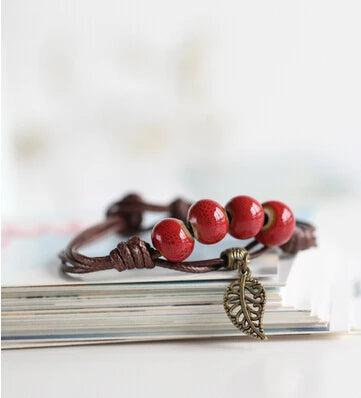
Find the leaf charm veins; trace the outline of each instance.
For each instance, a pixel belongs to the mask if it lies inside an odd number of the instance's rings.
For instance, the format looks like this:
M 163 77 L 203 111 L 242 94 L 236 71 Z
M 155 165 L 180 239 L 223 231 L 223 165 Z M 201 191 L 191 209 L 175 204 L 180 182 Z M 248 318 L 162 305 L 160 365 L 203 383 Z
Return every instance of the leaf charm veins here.
M 258 339 L 265 340 L 266 338 L 263 328 L 263 319 L 266 297 L 264 286 L 255 279 L 250 276 L 250 272 L 249 271 L 240 274 L 240 280 L 236 280 L 226 289 L 224 297 L 224 308 L 233 325 L 246 334 Z

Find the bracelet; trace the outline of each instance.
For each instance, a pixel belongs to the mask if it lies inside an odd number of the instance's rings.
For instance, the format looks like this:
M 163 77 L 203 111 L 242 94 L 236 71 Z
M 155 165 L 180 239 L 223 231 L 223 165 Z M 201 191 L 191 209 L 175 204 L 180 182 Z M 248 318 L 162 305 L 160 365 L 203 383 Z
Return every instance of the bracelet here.
M 204 199 L 192 204 L 182 199 L 176 199 L 168 205 L 159 205 L 147 203 L 138 194 L 129 194 L 108 208 L 105 221 L 88 228 L 76 236 L 60 254 L 62 272 L 80 274 L 112 269 L 120 271 L 135 269 L 161 267 L 189 273 L 201 273 L 214 271 L 223 268 L 231 270 L 238 270 L 240 279 L 235 281 L 226 289 L 224 297 L 224 308 L 232 323 L 246 334 L 262 340 L 266 339 L 263 329 L 263 317 L 266 299 L 265 290 L 262 284 L 252 277 L 248 265 L 251 260 L 273 247 L 279 247 L 284 253 L 295 254 L 300 250 L 305 250 L 316 245 L 315 229 L 311 224 L 295 219 L 291 209 L 282 202 L 270 201 L 261 204 L 256 200 L 248 196 L 237 196 L 229 201 L 224 208 L 214 200 Z M 214 244 L 224 238 L 227 233 L 238 239 L 255 238 L 244 247 L 231 248 L 222 252 L 219 258 L 196 261 L 183 261 L 192 253 L 195 239 L 204 244 Z M 78 252 L 80 248 L 110 233 L 116 233 L 131 236 L 126 242 L 122 241 L 108 255 L 100 257 L 90 257 Z M 146 228 L 142 227 L 143 215 L 144 211 L 168 213 L 170 217 L 160 221 L 152 227 Z M 152 246 L 135 235 L 152 229 Z

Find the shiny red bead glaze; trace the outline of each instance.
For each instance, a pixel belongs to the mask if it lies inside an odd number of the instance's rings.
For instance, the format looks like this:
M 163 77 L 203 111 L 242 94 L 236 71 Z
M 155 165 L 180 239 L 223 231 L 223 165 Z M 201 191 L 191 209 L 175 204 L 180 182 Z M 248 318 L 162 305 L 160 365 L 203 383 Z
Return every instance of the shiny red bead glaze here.
M 227 233 L 229 224 L 227 215 L 224 208 L 218 203 L 212 200 L 204 199 L 196 202 L 189 208 L 187 219 L 195 238 L 200 242 L 206 244 L 211 244 L 216 243 L 223 239 Z
M 266 246 L 278 246 L 284 244 L 291 238 L 295 227 L 295 218 L 290 208 L 282 202 L 276 201 L 269 201 L 262 204 L 264 210 L 265 218 L 264 226 L 256 236 L 256 240 Z
M 157 223 L 153 228 L 151 236 L 154 247 L 168 260 L 172 262 L 180 262 L 189 257 L 193 250 L 194 246 L 194 240 L 190 232 L 182 221 L 174 218 L 165 218 Z
M 229 216 L 229 231 L 230 235 L 238 239 L 248 239 L 256 236 L 263 226 L 264 220 L 264 212 L 261 204 L 256 200 L 248 196 L 241 195 L 233 198 L 228 202 L 225 208 Z

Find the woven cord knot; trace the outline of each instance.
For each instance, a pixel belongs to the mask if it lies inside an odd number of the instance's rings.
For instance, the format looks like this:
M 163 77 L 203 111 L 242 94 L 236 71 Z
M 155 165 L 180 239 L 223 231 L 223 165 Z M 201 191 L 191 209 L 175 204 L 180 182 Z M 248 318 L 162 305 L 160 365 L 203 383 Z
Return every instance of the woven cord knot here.
M 108 209 L 106 213 L 106 217 L 121 216 L 125 220 L 126 226 L 125 230 L 121 232 L 129 235 L 139 232 L 142 223 L 143 217 L 143 210 L 140 206 L 144 203 L 142 197 L 136 194 L 128 194 L 121 200 L 112 204 Z
M 170 204 L 170 216 L 186 222 L 187 218 L 187 214 L 189 209 L 191 205 L 191 203 L 187 202 L 184 200 L 180 198 L 179 198 L 175 200 Z
M 135 235 L 126 242 L 120 242 L 115 249 L 112 250 L 109 255 L 113 266 L 116 269 L 120 272 L 126 270 L 137 268 L 139 269 L 146 268 L 154 268 L 155 265 L 152 259 L 149 247 L 145 242 Z
M 284 252 L 291 254 L 295 254 L 299 251 L 308 249 L 308 248 L 317 246 L 315 232 L 315 228 L 311 225 L 307 223 L 303 222 L 297 222 L 294 232 L 292 236 L 289 241 L 282 245 L 281 248 Z

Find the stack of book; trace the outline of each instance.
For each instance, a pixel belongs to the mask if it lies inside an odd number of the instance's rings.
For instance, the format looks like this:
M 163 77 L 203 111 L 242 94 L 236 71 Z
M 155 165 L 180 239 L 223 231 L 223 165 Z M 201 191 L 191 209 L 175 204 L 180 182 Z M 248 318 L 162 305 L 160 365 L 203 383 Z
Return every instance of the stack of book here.
M 225 289 L 237 276 L 236 272 L 223 270 L 204 274 L 189 274 L 157 268 L 150 270 L 133 270 L 120 273 L 114 270 L 74 277 L 62 274 L 56 254 L 66 243 L 70 236 L 45 232 L 35 237 L 18 237 L 8 242 L 3 252 L 2 309 L 2 349 L 49 346 L 174 339 L 235 336 L 250 339 L 233 326 L 223 309 L 223 297 Z M 329 323 L 312 314 L 311 308 L 286 305 L 284 301 L 284 293 L 293 264 L 293 257 L 282 257 L 275 251 L 266 254 L 251 262 L 250 267 L 254 276 L 265 285 L 267 300 L 264 319 L 265 335 L 279 335 L 329 332 Z M 94 254 L 104 253 L 114 242 L 101 243 L 91 249 Z M 235 245 L 235 241 L 225 240 L 221 246 L 217 245 L 217 252 Z M 200 246 L 194 254 L 195 258 L 209 257 L 209 248 L 205 256 Z

